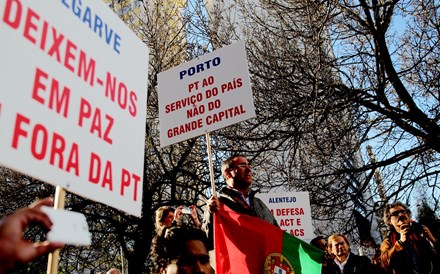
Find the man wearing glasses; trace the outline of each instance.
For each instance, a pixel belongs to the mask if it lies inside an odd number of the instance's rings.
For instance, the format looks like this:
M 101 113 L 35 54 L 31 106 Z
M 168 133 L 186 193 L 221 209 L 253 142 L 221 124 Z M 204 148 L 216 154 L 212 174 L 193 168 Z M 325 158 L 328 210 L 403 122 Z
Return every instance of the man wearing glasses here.
M 241 155 L 234 155 L 225 160 L 222 166 L 222 174 L 226 182 L 227 186 L 221 189 L 220 194 L 218 198 L 214 196 L 208 201 L 208 208 L 205 213 L 203 229 L 208 232 L 208 238 L 213 240 L 212 233 L 212 214 L 219 210 L 220 203 L 222 203 L 236 212 L 241 214 L 245 214 L 257 217 L 274 225 L 278 226 L 277 222 L 266 205 L 258 198 L 254 196 L 256 192 L 251 189 L 252 181 L 252 171 L 251 166 L 245 156 Z M 211 245 L 210 249 L 214 248 Z
M 430 274 L 440 273 L 439 265 L 440 255 L 439 242 L 427 227 L 417 223 L 411 219 L 411 212 L 407 206 L 400 202 L 387 205 L 384 214 L 384 221 L 390 226 L 390 232 L 381 245 L 381 259 L 383 266 L 392 273 L 397 274 Z

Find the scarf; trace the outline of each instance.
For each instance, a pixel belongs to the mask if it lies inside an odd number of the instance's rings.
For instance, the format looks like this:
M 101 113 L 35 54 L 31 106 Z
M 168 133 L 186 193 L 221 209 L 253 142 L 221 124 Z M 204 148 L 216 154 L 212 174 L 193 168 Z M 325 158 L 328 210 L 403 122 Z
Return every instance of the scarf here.
M 425 271 L 430 271 L 433 256 L 432 249 L 429 243 L 426 239 L 422 237 L 423 229 L 421 225 L 412 220 L 411 221 L 411 231 L 408 239 L 406 240 L 409 242 L 404 245 L 408 248 L 405 248 L 407 260 L 415 272 L 413 273 L 430 273 Z M 400 239 L 400 234 L 398 233 L 392 228 L 389 235 L 389 239 L 392 246 Z

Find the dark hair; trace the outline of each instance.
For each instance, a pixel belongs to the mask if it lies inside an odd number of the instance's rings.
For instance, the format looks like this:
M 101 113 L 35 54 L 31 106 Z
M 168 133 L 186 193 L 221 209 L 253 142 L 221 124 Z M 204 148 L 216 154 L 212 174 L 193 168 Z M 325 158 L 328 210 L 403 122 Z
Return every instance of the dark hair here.
M 157 243 L 157 262 L 159 269 L 166 269 L 167 265 L 180 256 L 186 251 L 186 247 L 185 242 L 193 240 L 198 240 L 202 242 L 207 248 L 208 244 L 208 240 L 205 232 L 200 229 L 190 226 L 173 226 L 175 227 L 166 228 Z
M 390 222 L 391 216 L 390 211 L 391 209 L 396 207 L 399 206 L 403 207 L 408 213 L 408 215 L 411 219 L 411 212 L 408 206 L 399 201 L 396 202 L 391 204 L 386 205 L 385 212 L 384 210 L 384 215 L 383 219 L 386 224 L 389 224 Z
M 310 241 L 310 244 L 316 247 L 320 248 L 319 244 L 317 243 L 321 240 L 322 240 L 326 241 L 325 237 L 321 236 L 318 236 L 316 237 Z

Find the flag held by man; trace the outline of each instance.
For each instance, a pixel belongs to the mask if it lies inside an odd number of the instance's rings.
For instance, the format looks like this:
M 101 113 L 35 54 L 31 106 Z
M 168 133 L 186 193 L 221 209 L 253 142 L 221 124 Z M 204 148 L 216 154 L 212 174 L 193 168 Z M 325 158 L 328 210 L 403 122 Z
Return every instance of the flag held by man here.
M 226 206 L 222 205 L 219 211 L 214 215 L 214 240 L 216 260 L 216 273 L 229 273 L 252 274 L 260 273 L 293 274 L 321 274 L 321 259 L 324 253 L 320 250 L 268 223 L 258 218 L 246 215 L 239 214 L 233 211 Z

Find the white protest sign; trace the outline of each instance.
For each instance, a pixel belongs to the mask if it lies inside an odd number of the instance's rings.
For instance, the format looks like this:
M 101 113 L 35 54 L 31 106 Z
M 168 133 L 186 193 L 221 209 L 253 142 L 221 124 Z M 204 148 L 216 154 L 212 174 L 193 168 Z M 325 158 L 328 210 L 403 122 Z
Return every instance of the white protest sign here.
M 182 141 L 255 117 L 255 113 L 247 63 L 244 42 L 240 41 L 158 74 L 158 87 L 160 138 L 160 146 L 164 147 Z
M 0 163 L 54 185 L 62 186 L 69 191 L 116 208 L 137 216 L 141 215 L 142 188 L 145 134 L 145 115 L 148 66 L 148 49 L 102 1 L 80 1 L 64 0 L 58 1 L 6 0 L 0 2 L 0 32 L 3 40 L 0 46 L 0 152 Z
M 267 193 L 263 194 L 259 193 L 256 195 L 268 206 L 281 228 L 292 235 L 303 240 L 311 240 L 314 236 L 314 229 L 312 223 L 309 196 L 308 192 L 286 192 L 282 193 Z

